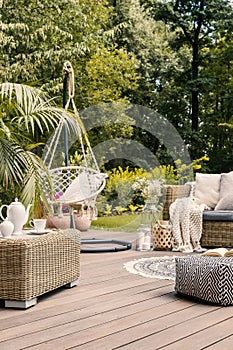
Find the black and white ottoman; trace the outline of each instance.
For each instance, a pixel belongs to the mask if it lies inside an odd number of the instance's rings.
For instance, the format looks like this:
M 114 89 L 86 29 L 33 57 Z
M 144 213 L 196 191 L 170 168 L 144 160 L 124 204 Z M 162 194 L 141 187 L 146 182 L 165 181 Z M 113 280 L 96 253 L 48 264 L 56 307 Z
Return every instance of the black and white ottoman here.
M 175 261 L 176 265 L 176 270 L 175 291 L 182 294 L 197 298 L 201 300 L 225 306 L 233 304 L 233 258 L 229 257 L 217 257 L 197 255 L 181 257 L 176 257 Z

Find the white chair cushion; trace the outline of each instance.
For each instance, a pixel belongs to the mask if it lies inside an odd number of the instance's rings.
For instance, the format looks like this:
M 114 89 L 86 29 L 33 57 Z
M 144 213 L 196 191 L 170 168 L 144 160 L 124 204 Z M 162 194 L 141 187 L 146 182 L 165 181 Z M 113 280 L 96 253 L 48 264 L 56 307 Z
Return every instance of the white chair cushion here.
M 219 200 L 220 190 L 220 186 L 221 174 L 207 174 L 197 173 L 196 176 L 195 192 L 195 196 L 200 202 L 205 204 L 209 207 L 211 208 L 215 208 Z
M 73 203 L 82 201 L 89 198 L 93 195 L 94 195 L 101 185 L 103 180 L 103 178 L 98 174 L 91 174 L 84 172 L 80 174 L 79 174 L 77 178 L 74 179 L 64 193 L 58 200 Z

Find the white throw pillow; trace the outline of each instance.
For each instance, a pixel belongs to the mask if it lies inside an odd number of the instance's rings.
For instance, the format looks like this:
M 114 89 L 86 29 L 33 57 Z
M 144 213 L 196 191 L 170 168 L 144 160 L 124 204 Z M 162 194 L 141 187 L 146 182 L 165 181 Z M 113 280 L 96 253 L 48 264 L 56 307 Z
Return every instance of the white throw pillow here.
M 224 210 L 229 211 L 233 210 L 233 195 L 231 194 L 229 194 L 224 197 L 220 199 L 215 208 L 216 212 L 218 210 Z
M 222 173 L 221 175 L 220 186 L 220 190 L 219 201 L 216 206 L 215 209 L 216 210 L 233 210 L 233 171 L 232 171 L 228 173 Z
M 196 174 L 195 197 L 202 203 L 206 204 L 207 206 L 211 208 L 215 208 L 219 200 L 220 188 L 220 184 L 221 174 L 208 174 L 196 173 Z
M 233 196 L 233 171 L 232 171 L 228 173 L 223 173 L 221 174 L 220 189 L 220 200 L 226 196 L 230 194 Z
M 101 185 L 103 181 L 103 177 L 101 177 L 101 174 L 91 174 L 84 172 L 80 174 L 79 174 L 77 178 L 73 180 L 62 196 L 58 200 L 63 200 L 67 202 L 79 202 L 89 198 L 98 190 Z

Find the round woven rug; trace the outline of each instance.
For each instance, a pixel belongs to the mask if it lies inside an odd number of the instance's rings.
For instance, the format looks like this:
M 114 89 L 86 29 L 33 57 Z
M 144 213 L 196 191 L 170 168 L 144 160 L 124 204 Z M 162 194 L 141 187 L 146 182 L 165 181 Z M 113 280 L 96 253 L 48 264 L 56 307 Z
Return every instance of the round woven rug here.
M 124 268 L 129 272 L 134 274 L 138 274 L 144 277 L 156 278 L 161 279 L 175 280 L 175 256 L 166 256 L 162 257 L 142 258 L 141 259 L 130 261 L 124 264 Z

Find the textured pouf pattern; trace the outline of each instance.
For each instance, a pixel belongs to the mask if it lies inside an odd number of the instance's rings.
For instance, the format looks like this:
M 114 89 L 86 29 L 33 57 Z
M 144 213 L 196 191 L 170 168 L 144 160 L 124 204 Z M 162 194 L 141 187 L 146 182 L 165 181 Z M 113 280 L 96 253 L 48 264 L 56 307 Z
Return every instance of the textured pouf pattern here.
M 233 258 L 193 255 L 195 256 L 180 257 L 176 257 L 175 262 L 176 268 L 175 291 L 182 294 L 197 298 L 204 301 L 225 306 L 233 304 Z

